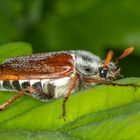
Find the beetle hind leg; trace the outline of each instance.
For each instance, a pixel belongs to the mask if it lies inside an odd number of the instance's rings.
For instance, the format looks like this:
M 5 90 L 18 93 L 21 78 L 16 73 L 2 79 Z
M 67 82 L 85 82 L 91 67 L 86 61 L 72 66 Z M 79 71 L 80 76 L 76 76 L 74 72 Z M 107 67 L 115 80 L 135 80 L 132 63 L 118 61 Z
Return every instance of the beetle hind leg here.
M 30 86 L 28 87 L 27 88 L 20 91 L 15 95 L 9 99 L 9 100 L 4 103 L 0 105 L 0 111 L 2 111 L 3 110 L 15 101 L 19 98 L 21 97 L 26 93 L 31 94 L 37 91 L 36 89 Z

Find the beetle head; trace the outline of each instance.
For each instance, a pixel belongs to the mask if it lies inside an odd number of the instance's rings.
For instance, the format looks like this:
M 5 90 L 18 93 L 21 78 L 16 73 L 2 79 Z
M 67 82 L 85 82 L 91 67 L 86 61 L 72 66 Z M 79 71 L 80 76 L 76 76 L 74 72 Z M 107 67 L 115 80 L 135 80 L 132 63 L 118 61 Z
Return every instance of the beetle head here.
M 119 69 L 118 64 L 119 60 L 120 60 L 127 56 L 133 52 L 134 48 L 130 47 L 125 50 L 124 51 L 116 60 L 117 61 L 113 62 L 111 61 L 113 57 L 113 51 L 109 51 L 105 60 L 103 61 L 97 56 L 89 52 L 83 51 L 74 51 L 73 53 L 75 54 L 76 58 L 76 69 L 77 71 L 82 77 L 90 79 L 105 79 L 110 80 L 117 79 L 121 76 L 120 73 L 120 67 Z
M 117 79 L 121 76 L 120 73 L 120 68 L 118 66 L 119 59 L 120 60 L 124 58 L 133 52 L 134 48 L 132 47 L 125 49 L 123 53 L 117 58 L 115 62 L 111 62 L 113 55 L 113 51 L 111 51 L 108 53 L 106 58 L 102 66 L 100 67 L 99 68 L 99 74 L 101 78 L 109 79 L 110 80 Z

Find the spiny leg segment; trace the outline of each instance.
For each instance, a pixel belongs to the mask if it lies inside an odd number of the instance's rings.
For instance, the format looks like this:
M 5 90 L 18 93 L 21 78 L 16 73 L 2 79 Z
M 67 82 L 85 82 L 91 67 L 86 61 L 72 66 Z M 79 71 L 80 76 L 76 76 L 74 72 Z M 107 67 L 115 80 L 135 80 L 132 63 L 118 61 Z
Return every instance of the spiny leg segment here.
M 32 87 L 29 87 L 20 91 L 15 95 L 9 99 L 9 100 L 4 103 L 0 105 L 0 111 L 4 110 L 4 109 L 16 100 L 21 97 L 26 93 L 32 93 L 36 91 L 38 91 Z
M 102 84 L 116 86 L 128 87 L 132 87 L 136 89 L 138 87 L 140 87 L 140 85 L 139 85 L 132 83 L 127 83 L 129 84 L 125 83 L 117 83 L 110 81 L 103 80 L 89 79 L 84 80 L 88 83 L 93 83 Z

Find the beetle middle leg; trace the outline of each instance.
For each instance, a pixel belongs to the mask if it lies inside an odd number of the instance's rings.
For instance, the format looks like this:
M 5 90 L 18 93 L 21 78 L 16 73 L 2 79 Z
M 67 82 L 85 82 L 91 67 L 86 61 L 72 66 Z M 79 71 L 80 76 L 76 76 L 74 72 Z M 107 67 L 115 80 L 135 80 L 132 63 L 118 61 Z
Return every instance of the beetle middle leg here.
M 79 75 L 77 73 L 72 79 L 70 83 L 70 85 L 68 91 L 63 100 L 62 109 L 62 113 L 61 117 L 63 117 L 65 121 L 66 109 L 66 102 L 67 102 L 69 97 L 71 93 L 71 91 L 72 91 L 76 84 L 78 79 L 79 79 Z

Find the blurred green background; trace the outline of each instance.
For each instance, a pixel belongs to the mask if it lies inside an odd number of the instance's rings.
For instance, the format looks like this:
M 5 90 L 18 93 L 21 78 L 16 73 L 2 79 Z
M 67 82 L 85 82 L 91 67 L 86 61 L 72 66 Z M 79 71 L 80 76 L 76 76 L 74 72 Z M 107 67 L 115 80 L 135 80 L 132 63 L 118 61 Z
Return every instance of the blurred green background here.
M 116 1 L 110 0 L 69 0 L 9 0 L 0 1 L 0 45 L 7 44 L 5 43 L 12 42 L 23 41 L 32 44 L 34 53 L 41 52 L 55 51 L 62 50 L 72 50 L 81 49 L 91 51 L 104 58 L 108 50 L 111 49 L 115 51 L 115 58 L 126 48 L 130 46 L 135 46 L 135 52 L 130 56 L 121 61 L 120 65 L 122 69 L 122 74 L 127 77 L 128 76 L 140 76 L 140 66 L 139 68 L 140 60 L 140 0 L 118 0 Z

